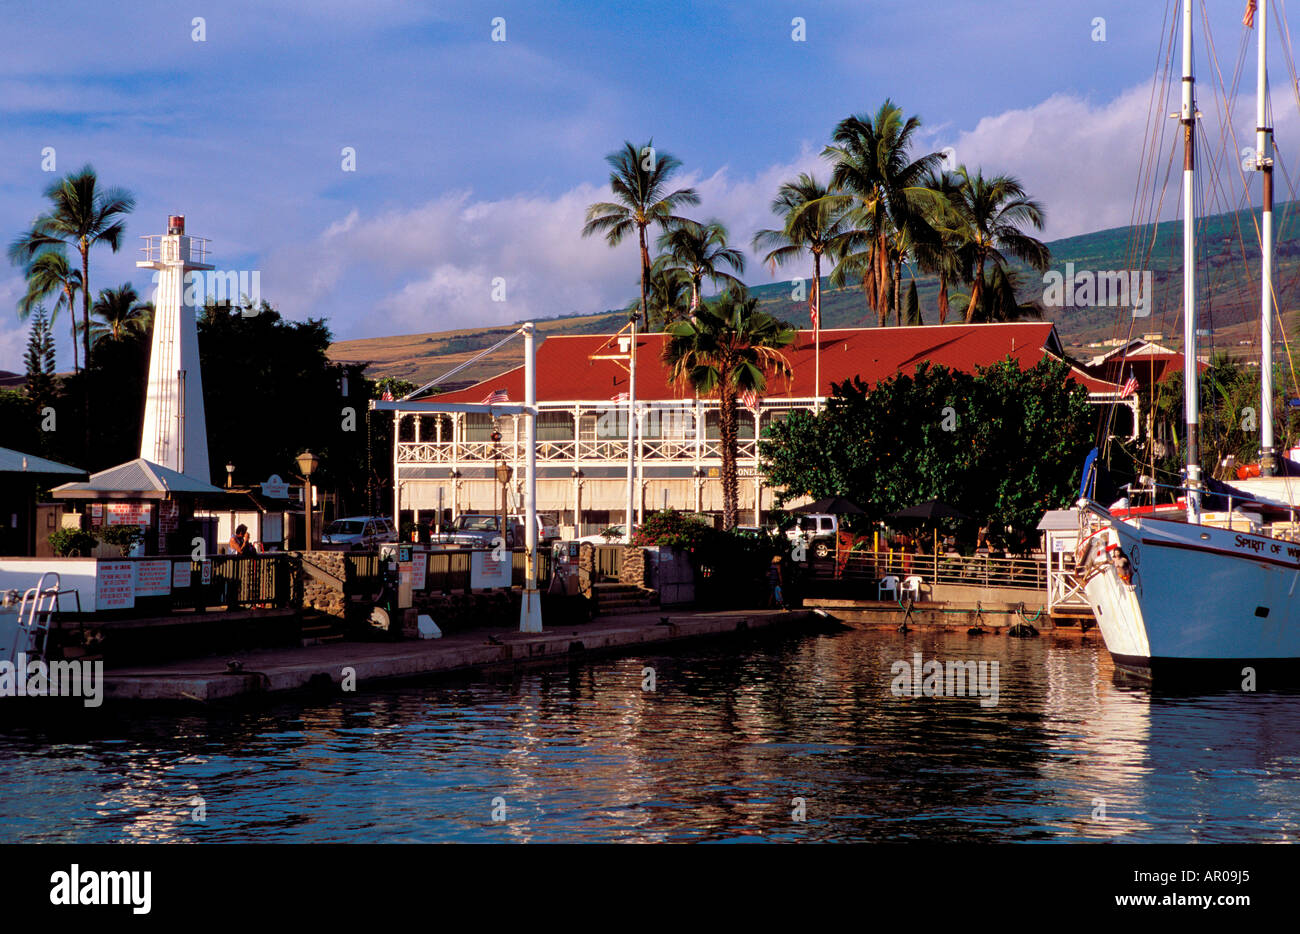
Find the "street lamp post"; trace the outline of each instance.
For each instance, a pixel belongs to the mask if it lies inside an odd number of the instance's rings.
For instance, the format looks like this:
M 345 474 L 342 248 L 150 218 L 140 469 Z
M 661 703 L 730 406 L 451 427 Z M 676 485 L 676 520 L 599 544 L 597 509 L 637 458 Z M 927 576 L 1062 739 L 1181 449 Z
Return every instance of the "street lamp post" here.
M 498 460 L 495 469 L 495 474 L 500 490 L 499 500 L 500 504 L 500 529 L 502 540 L 505 543 L 507 526 L 506 519 L 506 500 L 507 488 L 513 473 L 513 468 L 502 460 Z
M 235 466 L 233 462 L 228 460 L 225 466 L 227 474 L 227 488 L 233 488 L 233 473 L 235 469 Z
M 320 458 L 308 451 L 299 455 L 296 459 L 297 465 L 305 480 L 304 497 L 304 506 L 306 519 L 304 551 L 310 551 L 313 543 L 312 528 L 312 503 L 314 491 L 310 478 L 318 466 Z

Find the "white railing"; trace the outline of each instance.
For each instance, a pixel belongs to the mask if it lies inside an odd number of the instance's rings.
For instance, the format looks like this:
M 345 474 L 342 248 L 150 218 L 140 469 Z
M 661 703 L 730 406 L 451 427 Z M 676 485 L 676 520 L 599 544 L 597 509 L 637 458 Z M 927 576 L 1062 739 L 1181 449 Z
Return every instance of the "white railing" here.
M 509 461 L 522 460 L 525 455 L 522 444 L 504 440 L 498 443 L 487 441 L 404 441 L 398 443 L 397 460 L 404 464 L 436 464 L 493 462 L 500 458 Z M 544 463 L 627 462 L 627 440 L 611 439 L 538 441 L 538 462 Z M 722 442 L 715 440 L 699 442 L 693 439 L 643 439 L 640 443 L 640 458 L 647 461 L 706 462 L 720 462 L 722 455 Z M 746 440 L 737 443 L 737 460 L 742 463 L 754 461 L 756 454 L 756 441 Z

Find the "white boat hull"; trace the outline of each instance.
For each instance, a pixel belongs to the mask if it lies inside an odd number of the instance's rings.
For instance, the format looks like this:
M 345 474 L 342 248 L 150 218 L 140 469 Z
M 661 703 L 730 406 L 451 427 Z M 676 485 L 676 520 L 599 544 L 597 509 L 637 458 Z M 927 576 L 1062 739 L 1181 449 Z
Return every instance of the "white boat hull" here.
M 1283 665 L 1300 665 L 1300 545 L 1245 532 L 1153 518 L 1123 519 L 1109 518 L 1109 526 L 1088 542 L 1089 575 L 1083 588 L 1111 656 L 1120 667 L 1150 674 L 1159 669 L 1218 667 L 1241 681 L 1243 667 L 1274 670 Z M 1124 568 L 1109 556 L 1126 556 L 1131 564 L 1130 582 L 1124 582 Z

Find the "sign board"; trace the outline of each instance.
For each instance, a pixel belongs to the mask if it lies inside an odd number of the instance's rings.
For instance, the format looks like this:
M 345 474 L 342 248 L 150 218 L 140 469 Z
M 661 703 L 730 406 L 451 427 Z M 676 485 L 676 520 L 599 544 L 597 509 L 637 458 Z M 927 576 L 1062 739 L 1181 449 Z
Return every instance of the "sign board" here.
M 1072 552 L 1075 547 L 1075 542 L 1073 538 L 1053 537 L 1052 542 L 1052 552 L 1059 553 Z
M 399 545 L 398 552 L 398 560 L 399 564 L 403 564 L 410 563 L 412 559 L 412 547 L 408 544 L 406 545 Z
M 98 561 L 96 565 L 95 600 L 96 610 L 128 609 L 134 606 L 134 574 L 133 563 L 129 561 Z
M 135 597 L 168 595 L 170 591 L 171 561 L 163 560 L 136 562 L 134 592 Z
M 421 551 L 417 551 L 412 556 L 412 581 L 411 586 L 413 590 L 424 590 L 427 577 L 427 564 L 428 556 L 427 552 Z
M 177 531 L 179 526 L 179 506 L 175 500 L 164 500 L 159 505 L 159 533 L 168 533 Z
M 287 499 L 289 494 L 289 486 L 287 482 L 282 481 L 279 475 L 273 474 L 267 480 L 262 482 L 261 487 L 263 495 L 269 498 Z
M 211 584 L 212 574 L 212 564 L 211 560 L 203 560 L 201 563 L 201 584 L 206 585 Z
M 103 513 L 103 503 L 95 503 L 91 505 L 91 516 L 95 519 L 102 519 Z M 1300 399 L 1296 401 L 1300 404 Z
M 506 557 L 499 560 L 493 559 L 493 551 L 473 551 L 471 555 L 471 589 L 508 588 L 512 585 L 513 560 L 512 553 L 506 551 Z
M 147 503 L 106 503 L 105 508 L 104 522 L 108 525 L 136 525 L 146 528 L 151 525 L 153 504 Z
M 172 576 L 172 584 L 173 588 L 186 588 L 191 585 L 192 575 L 191 563 L 188 561 L 179 561 L 173 563 Z

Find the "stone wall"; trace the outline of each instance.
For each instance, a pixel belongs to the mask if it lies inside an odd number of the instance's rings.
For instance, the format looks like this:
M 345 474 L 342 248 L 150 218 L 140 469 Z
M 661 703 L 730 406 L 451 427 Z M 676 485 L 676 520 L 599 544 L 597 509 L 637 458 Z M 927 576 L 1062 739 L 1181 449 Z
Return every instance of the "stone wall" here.
M 415 628 L 417 614 L 428 614 L 443 632 L 454 632 L 475 628 L 517 625 L 519 618 L 520 593 L 496 590 L 468 594 L 462 593 L 443 594 L 417 591 L 413 593 L 413 613 L 406 614 L 408 618 L 402 625 L 402 635 L 406 638 L 419 638 Z
M 302 607 L 344 619 L 347 602 L 342 588 L 346 573 L 343 552 L 316 551 L 306 553 L 293 553 L 305 565 L 309 565 L 337 580 L 323 580 L 310 574 L 305 567 L 300 573 Z
M 648 560 L 646 548 L 628 546 L 624 549 L 622 565 L 619 578 L 620 583 L 646 588 L 651 587 L 653 555 Z

